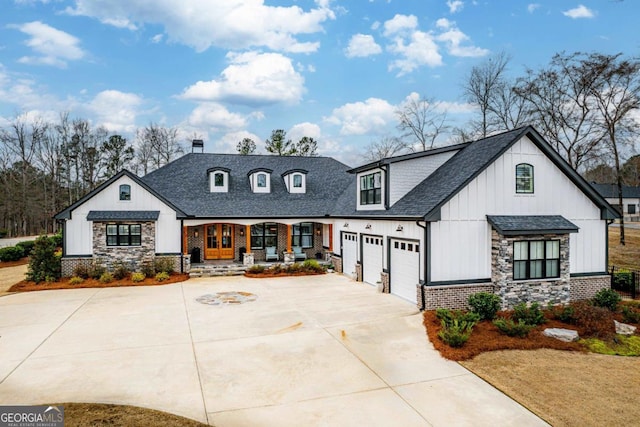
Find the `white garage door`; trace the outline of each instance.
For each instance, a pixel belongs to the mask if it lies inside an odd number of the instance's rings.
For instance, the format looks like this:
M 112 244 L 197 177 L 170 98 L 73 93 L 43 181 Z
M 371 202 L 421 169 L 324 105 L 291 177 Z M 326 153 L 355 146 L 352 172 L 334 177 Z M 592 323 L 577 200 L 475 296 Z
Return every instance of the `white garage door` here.
M 357 235 L 354 233 L 342 233 L 342 261 L 343 273 L 352 277 L 355 277 L 355 272 L 357 260 L 357 252 L 358 248 L 357 239 Z
M 420 246 L 418 242 L 392 239 L 390 245 L 391 245 L 390 254 L 390 292 L 414 303 L 417 302 L 416 286 L 419 282 L 420 250 Z
M 383 271 L 383 238 L 379 236 L 361 236 L 363 251 L 362 257 L 363 273 L 363 281 L 372 285 L 376 285 L 381 279 L 380 273 Z

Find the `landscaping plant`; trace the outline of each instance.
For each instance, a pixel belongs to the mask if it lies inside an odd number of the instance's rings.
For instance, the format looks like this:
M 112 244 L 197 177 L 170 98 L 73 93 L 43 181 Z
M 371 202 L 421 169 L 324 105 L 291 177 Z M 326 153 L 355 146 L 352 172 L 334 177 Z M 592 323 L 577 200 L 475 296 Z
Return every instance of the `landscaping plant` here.
M 69 279 L 69 284 L 74 285 L 78 285 L 82 283 L 83 283 L 84 279 L 80 277 L 76 276 L 74 276 Z
M 144 280 L 146 277 L 144 273 L 138 272 L 136 272 L 131 275 L 131 280 L 136 283 L 144 281 Z
M 129 276 L 130 272 L 129 268 L 128 268 L 124 262 L 120 261 L 115 263 L 114 262 L 113 273 L 112 272 L 113 276 L 116 280 L 122 280 Z
M 103 272 L 105 273 L 102 273 L 99 279 L 99 281 L 106 284 L 107 283 L 111 283 L 114 279 L 114 278 L 112 274 L 108 272 Z
M 17 261 L 24 257 L 24 253 L 22 247 L 8 247 L 0 248 L 0 261 L 5 262 Z
M 624 305 L 622 309 L 623 321 L 626 323 L 636 323 L 634 324 L 640 323 L 640 310 L 637 309 L 633 307 L 628 306 Z
M 156 258 L 154 262 L 154 267 L 156 272 L 163 272 L 169 274 L 173 273 L 175 269 L 174 267 L 174 263 L 173 259 L 165 257 L 159 257 L 161 258 Z
M 165 280 L 168 280 L 170 277 L 169 273 L 165 272 L 160 272 L 155 275 L 155 277 L 156 281 L 161 282 Z
M 500 309 L 501 304 L 501 300 L 499 296 L 488 292 L 481 292 L 470 295 L 468 299 L 468 303 L 472 311 L 478 314 L 482 320 L 493 320 Z
M 439 338 L 448 345 L 455 348 L 463 346 L 468 340 L 472 332 L 473 328 L 479 320 L 479 316 L 475 313 L 469 312 L 463 312 L 459 310 L 438 309 L 436 313 L 437 317 L 441 320 L 442 328 L 438 333 Z
M 22 242 L 18 242 L 15 246 L 21 248 L 23 252 L 24 256 L 28 256 L 32 253 L 35 243 L 35 241 L 20 241 Z
M 585 336 L 606 339 L 613 337 L 615 334 L 615 329 L 613 313 L 609 310 L 605 308 L 594 306 L 587 301 L 578 301 L 571 304 L 574 309 L 574 324 L 582 328 Z
M 602 289 L 596 293 L 592 300 L 594 305 L 598 307 L 602 307 L 614 312 L 616 311 L 621 299 L 620 295 L 615 291 L 611 289 Z
M 517 322 L 522 321 L 528 325 L 532 325 L 536 326 L 546 322 L 546 320 L 543 313 L 540 309 L 540 305 L 536 302 L 532 303 L 529 307 L 524 302 L 516 305 L 513 309 L 513 320 Z
M 499 318 L 494 320 L 493 319 L 493 324 L 499 329 L 501 333 L 505 334 L 512 337 L 516 337 L 525 338 L 529 333 L 536 325 L 527 324 L 524 320 L 520 319 L 517 323 L 511 319 Z
M 44 281 L 51 282 L 58 280 L 61 276 L 61 262 L 60 257 L 56 255 L 56 248 L 46 236 L 40 236 L 35 242 L 31 255 L 27 274 L 26 276 L 27 280 L 39 283 Z

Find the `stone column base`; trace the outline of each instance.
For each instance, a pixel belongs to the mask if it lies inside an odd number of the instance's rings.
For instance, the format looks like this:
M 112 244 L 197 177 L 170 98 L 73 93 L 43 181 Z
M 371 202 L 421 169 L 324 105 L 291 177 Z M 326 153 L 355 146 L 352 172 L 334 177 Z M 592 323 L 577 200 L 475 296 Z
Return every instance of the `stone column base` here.
M 361 282 L 363 281 L 362 264 L 358 263 L 357 263 L 355 267 L 356 267 L 356 281 Z
M 291 264 L 295 263 L 295 256 L 294 252 L 287 252 L 285 251 L 283 255 L 284 263 L 287 264 Z
M 245 266 L 249 266 L 254 265 L 254 254 L 252 253 L 244 253 L 243 256 L 243 265 Z

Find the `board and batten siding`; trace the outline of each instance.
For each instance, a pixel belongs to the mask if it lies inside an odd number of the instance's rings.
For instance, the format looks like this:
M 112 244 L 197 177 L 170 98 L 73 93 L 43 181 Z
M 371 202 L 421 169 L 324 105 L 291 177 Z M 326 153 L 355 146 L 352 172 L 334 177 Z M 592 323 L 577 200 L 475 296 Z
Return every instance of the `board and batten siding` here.
M 390 190 L 389 201 L 390 207 L 403 197 L 417 185 L 430 175 L 448 160 L 456 154 L 459 150 L 442 153 L 403 161 L 390 164 L 389 167 Z
M 438 281 L 482 279 L 491 277 L 491 228 L 486 219 L 486 215 L 561 215 L 579 227 L 579 232 L 570 234 L 570 273 L 589 273 L 606 271 L 606 221 L 600 219 L 600 209 L 541 151 L 527 137 L 523 137 L 446 203 L 441 207 L 441 220 L 431 224 L 431 281 Z M 534 194 L 515 194 L 515 166 L 521 163 L 528 163 L 534 166 Z
M 66 221 L 65 246 L 67 256 L 82 255 L 91 255 L 93 251 L 92 246 L 93 237 L 92 226 L 92 221 L 87 221 L 87 216 L 90 211 L 161 211 L 156 224 L 156 253 L 181 253 L 181 235 L 180 224 L 177 220 L 175 211 L 128 177 L 123 176 L 71 212 L 71 219 Z M 131 185 L 131 201 L 119 201 L 119 187 L 123 184 Z

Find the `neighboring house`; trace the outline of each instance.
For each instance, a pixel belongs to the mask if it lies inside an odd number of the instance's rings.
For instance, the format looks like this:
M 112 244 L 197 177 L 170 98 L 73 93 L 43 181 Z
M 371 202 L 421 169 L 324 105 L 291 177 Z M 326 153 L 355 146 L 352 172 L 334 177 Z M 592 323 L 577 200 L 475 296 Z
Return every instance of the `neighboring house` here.
M 276 254 L 278 261 L 291 262 L 299 251 L 307 258 L 330 258 L 339 271 L 417 304 L 420 308 L 465 307 L 468 295 L 483 290 L 500 295 L 506 308 L 521 302 L 563 303 L 589 297 L 610 284 L 607 269 L 607 223 L 617 217 L 615 210 L 554 151 L 532 127 L 525 127 L 468 143 L 380 160 L 352 169 L 328 157 L 292 157 L 190 153 L 140 179 L 125 170 L 55 217 L 64 222 L 63 272 L 70 275 L 75 265 L 97 259 L 108 264 L 119 259 L 134 265 L 161 256 L 174 258 L 177 267 L 188 272 L 193 255 L 209 260 L 232 260 L 252 265 Z
M 601 184 L 591 183 L 591 184 L 605 200 L 617 209 L 623 215 L 625 221 L 636 222 L 640 221 L 640 187 L 626 186 L 622 186 L 622 197 L 623 195 L 622 207 L 619 203 L 617 184 Z

